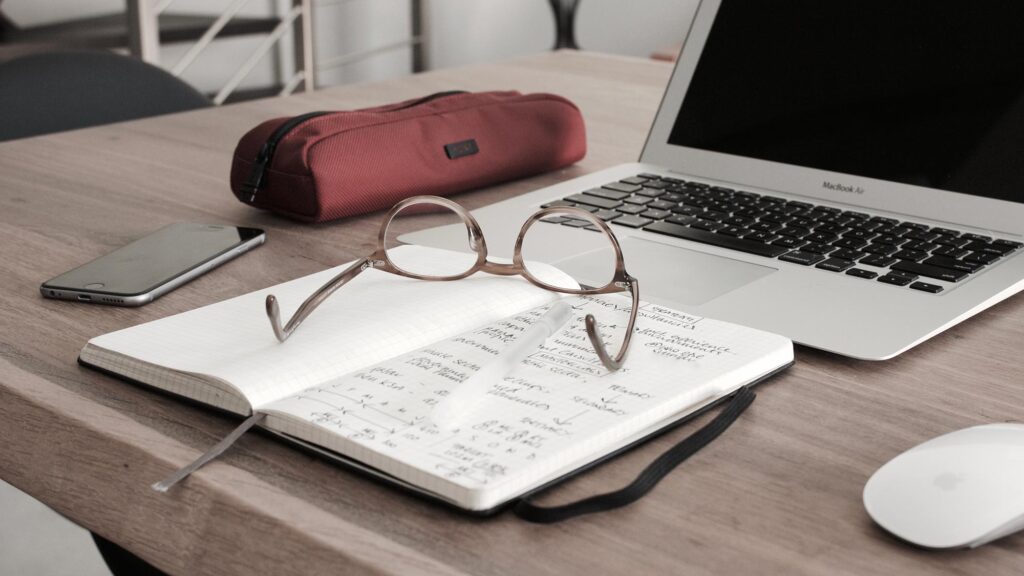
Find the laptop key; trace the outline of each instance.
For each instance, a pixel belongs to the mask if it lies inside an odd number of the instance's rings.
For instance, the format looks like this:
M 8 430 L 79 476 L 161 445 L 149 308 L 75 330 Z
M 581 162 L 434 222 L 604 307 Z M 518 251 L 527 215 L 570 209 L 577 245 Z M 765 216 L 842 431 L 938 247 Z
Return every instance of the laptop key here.
M 809 266 L 818 263 L 825 259 L 824 255 L 798 250 L 796 250 L 782 255 L 777 259 L 784 261 Z
M 863 231 L 868 232 L 872 231 L 882 226 L 881 222 L 877 222 L 869 220 L 855 220 L 849 224 L 849 227 L 854 230 L 859 230 Z
M 906 227 L 914 229 L 920 231 L 925 231 L 930 228 L 928 225 L 919 223 L 909 222 L 900 222 L 900 225 Z
M 771 258 L 784 254 L 787 250 L 786 248 L 769 245 L 734 237 L 721 235 L 690 227 L 681 226 L 664 221 L 645 226 L 644 230 L 693 241 Z
M 928 242 L 940 236 L 941 235 L 925 230 L 915 230 L 902 235 L 903 238 L 913 240 Z
M 541 208 L 556 207 L 572 207 L 576 205 L 572 202 L 564 200 L 557 200 L 555 201 L 549 202 L 541 205 Z
M 938 293 L 942 291 L 943 287 L 936 285 L 923 282 L 915 282 L 910 285 L 910 288 L 927 292 L 932 293 Z
M 603 198 L 586 194 L 574 194 L 565 198 L 565 200 L 579 204 L 582 204 L 597 207 L 595 208 L 608 209 L 615 208 L 621 204 L 621 201 Z
M 552 216 L 550 217 L 542 218 L 541 221 L 546 223 L 559 224 L 565 221 L 571 219 L 563 216 Z
M 645 205 L 653 200 L 652 198 L 638 195 L 633 195 L 635 196 L 630 196 L 624 199 L 624 202 L 631 204 L 640 205 Z
M 869 241 L 858 238 L 851 238 L 845 237 L 833 242 L 832 245 L 838 248 L 842 248 L 859 249 L 867 245 Z
M 870 218 L 871 221 L 877 222 L 883 225 L 896 225 L 900 222 L 897 220 L 892 218 L 888 218 L 877 216 Z
M 837 235 L 829 233 L 820 232 L 816 232 L 804 238 L 808 240 L 808 241 L 818 243 L 830 243 L 839 239 Z
M 974 252 L 996 252 L 989 249 L 991 244 L 987 242 L 978 240 L 974 240 L 960 247 L 963 249 Z
M 1011 247 L 1014 251 L 1015 250 L 1024 246 L 1024 243 L 1002 239 L 997 239 L 992 241 L 992 245 L 998 245 Z
M 785 224 L 797 218 L 783 214 L 775 212 L 770 213 L 765 215 L 760 218 L 761 222 L 762 221 L 772 222 L 780 224 Z
M 967 255 L 969 251 L 954 247 L 955 246 L 942 245 L 932 251 L 932 254 L 938 256 L 944 256 L 953 259 L 958 259 Z
M 942 235 L 932 241 L 935 243 L 946 246 L 955 247 L 961 247 L 971 242 L 971 240 L 967 238 Z
M 818 254 L 826 254 L 835 250 L 836 248 L 832 246 L 826 244 L 814 243 L 810 243 L 801 247 L 802 251 L 810 252 Z
M 811 234 L 811 230 L 806 228 L 787 226 L 783 229 L 776 231 L 779 235 L 796 238 L 803 238 Z
M 1000 255 L 989 252 L 973 252 L 964 258 L 965 261 L 983 264 L 990 264 L 1000 258 Z
M 821 269 L 836 272 L 841 272 L 850 268 L 854 265 L 853 261 L 832 257 L 819 263 L 814 267 Z
M 968 276 L 968 273 L 930 265 L 912 262 L 903 261 L 892 264 L 892 269 L 949 282 L 957 282 Z
M 647 210 L 646 206 L 642 205 L 630 204 L 622 204 L 615 209 L 620 212 L 625 214 L 634 215 L 638 214 Z
M 719 230 L 718 229 L 718 233 L 736 237 L 744 236 L 750 233 L 751 231 L 741 226 L 731 225 L 727 225 L 727 226 Z
M 1001 243 L 998 241 L 993 241 L 983 250 L 986 252 L 991 252 L 996 253 L 1001 255 L 1005 255 L 1012 252 L 1017 248 L 1007 243 Z
M 992 237 L 970 233 L 965 233 L 960 236 L 969 240 L 976 240 L 984 242 L 988 242 L 992 241 Z
M 604 188 L 621 192 L 632 193 L 637 191 L 642 188 L 640 185 L 624 183 L 625 182 L 611 182 L 601 187 Z
M 841 249 L 834 252 L 830 253 L 830 258 L 837 258 L 847 260 L 851 260 L 855 261 L 866 255 L 864 252 L 848 249 Z
M 749 217 L 739 216 L 734 214 L 723 221 L 727 224 L 739 226 L 748 226 L 754 223 L 754 219 Z
M 771 232 L 758 231 L 754 231 L 743 236 L 744 239 L 763 243 L 770 243 L 780 237 Z
M 697 220 L 697 217 L 677 214 L 668 217 L 664 221 L 683 226 L 687 226 L 691 224 Z
M 678 205 L 674 204 L 676 203 L 660 200 L 656 200 L 646 204 L 650 208 L 660 210 L 671 210 Z
M 611 221 L 612 223 L 633 228 L 639 228 L 652 223 L 652 220 L 632 215 L 625 215 Z
M 897 259 L 918 262 L 929 256 L 927 252 L 916 250 L 901 250 L 891 255 Z
M 897 275 L 890 273 L 881 276 L 877 278 L 877 281 L 898 286 L 905 286 L 913 281 L 915 278 L 909 278 L 901 275 Z
M 862 240 L 869 240 L 879 235 L 867 230 L 854 228 L 842 234 L 844 238 L 854 238 Z
M 660 220 L 666 218 L 672 214 L 670 211 L 664 210 L 649 209 L 639 215 L 654 220 Z
M 836 234 L 837 235 L 849 230 L 849 228 L 843 225 L 831 223 L 832 224 L 826 224 L 819 226 L 815 229 L 815 232 Z
M 692 206 L 678 205 L 670 209 L 671 211 L 677 214 L 688 216 L 694 216 L 699 215 L 705 211 L 701 208 Z
M 877 244 L 886 244 L 890 245 L 897 246 L 908 241 L 901 237 L 895 235 L 889 234 L 883 234 L 872 239 L 872 243 Z
M 710 220 L 699 218 L 690 226 L 698 229 L 712 232 L 716 231 L 726 226 L 726 225 Z
M 758 231 L 775 233 L 783 227 L 782 225 L 770 222 L 758 222 L 748 226 L 751 230 Z
M 867 253 L 883 255 L 888 255 L 898 251 L 896 246 L 889 244 L 882 244 L 874 243 L 862 249 Z
M 973 273 L 984 267 L 984 264 L 951 258 L 952 257 L 937 255 L 924 260 L 921 264 L 925 264 L 969 273 Z
M 565 226 L 573 227 L 578 228 L 583 228 L 591 225 L 590 221 L 586 220 L 571 218 L 566 218 L 561 224 Z
M 859 268 L 852 268 L 846 271 L 847 276 L 848 275 L 860 278 L 868 279 L 872 279 L 878 276 L 878 273 L 871 271 Z
M 929 252 L 938 247 L 939 245 L 928 242 L 915 240 L 907 243 L 901 246 L 902 249 L 907 250 L 917 250 L 922 251 Z
M 615 210 L 600 210 L 596 212 L 595 211 L 594 216 L 600 219 L 605 221 L 609 221 L 622 216 L 622 213 Z
M 619 181 L 627 184 L 638 185 L 643 185 L 648 179 L 640 177 L 630 177 L 622 179 Z
M 648 173 L 641 173 L 637 175 L 637 176 L 641 178 L 657 180 L 662 178 L 662 177 L 656 174 Z
M 664 190 L 646 187 L 639 190 L 635 194 L 645 196 L 651 198 L 656 198 L 664 196 L 668 193 Z
M 886 268 L 899 260 L 890 256 L 886 256 L 873 254 L 859 260 L 861 264 L 882 268 Z
M 622 200 L 631 196 L 630 193 L 606 189 L 607 188 L 594 188 L 584 191 L 584 194 L 595 196 L 612 200 Z
M 796 249 L 809 243 L 805 240 L 788 237 L 781 237 L 771 242 L 772 245 L 788 249 Z

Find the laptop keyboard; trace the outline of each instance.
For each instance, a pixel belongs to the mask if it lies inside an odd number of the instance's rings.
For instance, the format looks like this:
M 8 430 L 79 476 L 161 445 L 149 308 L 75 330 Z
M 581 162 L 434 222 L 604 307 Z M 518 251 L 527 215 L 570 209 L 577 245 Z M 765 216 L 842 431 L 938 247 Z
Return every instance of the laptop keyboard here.
M 543 206 L 576 206 L 609 223 L 711 245 L 868 280 L 909 288 L 927 293 L 939 293 L 945 288 L 928 280 L 956 284 L 1022 247 L 1022 243 L 912 222 L 716 186 L 647 173 L 643 173 L 554 201 Z M 554 224 L 597 229 L 585 220 L 557 216 L 542 220 Z

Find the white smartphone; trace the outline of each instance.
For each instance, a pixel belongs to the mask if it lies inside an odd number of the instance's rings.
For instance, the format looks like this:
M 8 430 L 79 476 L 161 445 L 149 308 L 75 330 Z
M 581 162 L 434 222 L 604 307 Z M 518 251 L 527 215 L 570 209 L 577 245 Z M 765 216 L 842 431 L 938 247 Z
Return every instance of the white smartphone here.
M 45 282 L 40 287 L 43 297 L 117 306 L 141 306 L 247 251 L 262 244 L 266 237 L 264 230 L 254 228 L 186 223 L 175 223 L 167 226 L 151 234 Z

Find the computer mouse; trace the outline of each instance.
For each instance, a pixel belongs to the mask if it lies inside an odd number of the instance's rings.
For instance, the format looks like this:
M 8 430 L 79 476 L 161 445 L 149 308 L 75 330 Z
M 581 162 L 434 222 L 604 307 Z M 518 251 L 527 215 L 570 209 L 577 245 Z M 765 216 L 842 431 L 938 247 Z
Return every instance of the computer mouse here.
M 966 428 L 931 439 L 901 454 L 878 469 L 866 483 L 863 494 L 864 505 L 872 519 L 889 532 L 911 543 L 928 548 L 975 548 L 1024 528 L 1024 424 L 1001 423 Z

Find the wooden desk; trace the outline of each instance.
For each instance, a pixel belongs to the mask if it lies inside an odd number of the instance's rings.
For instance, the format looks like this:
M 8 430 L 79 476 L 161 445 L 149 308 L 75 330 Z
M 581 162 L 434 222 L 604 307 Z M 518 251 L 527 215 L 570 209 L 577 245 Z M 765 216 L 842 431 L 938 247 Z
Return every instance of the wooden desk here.
M 149 484 L 198 455 L 232 428 L 234 421 L 78 367 L 74 361 L 82 345 L 92 336 L 193 308 L 322 269 L 370 252 L 380 214 L 310 228 L 252 210 L 233 200 L 226 183 L 231 151 L 244 130 L 271 116 L 382 103 L 452 88 L 561 92 L 580 105 L 588 123 L 590 152 L 584 161 L 567 170 L 458 197 L 474 208 L 560 180 L 636 158 L 672 68 L 664 63 L 563 51 L 487 66 L 442 71 L 376 84 L 354 86 L 0 144 L 0 319 L 0 476 L 85 527 L 113 540 L 164 570 L 182 574 L 343 573 L 607 574 L 618 573 L 1019 574 L 1024 568 L 1024 536 L 1017 535 L 972 552 L 930 553 L 901 544 L 874 526 L 861 505 L 862 485 L 878 466 L 905 449 L 935 435 L 972 424 L 1021 419 L 1024 402 L 1024 297 L 1013 298 L 893 361 L 869 364 L 800 348 L 796 367 L 759 389 L 759 399 L 738 423 L 632 507 L 551 526 L 534 526 L 507 515 L 484 521 L 465 518 L 367 481 L 259 435 L 246 436 L 228 453 L 166 496 L 150 491 Z M 107 308 L 41 299 L 36 289 L 43 280 L 174 221 L 223 222 L 267 228 L 267 245 L 141 309 Z M 691 424 L 560 489 L 547 500 L 562 501 L 621 486 L 658 453 L 697 425 Z

